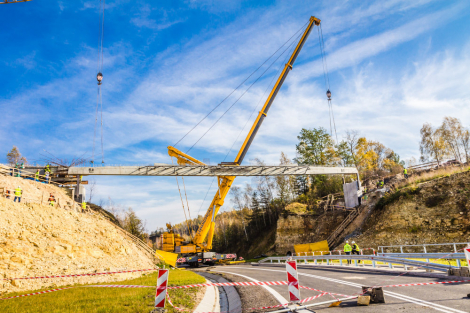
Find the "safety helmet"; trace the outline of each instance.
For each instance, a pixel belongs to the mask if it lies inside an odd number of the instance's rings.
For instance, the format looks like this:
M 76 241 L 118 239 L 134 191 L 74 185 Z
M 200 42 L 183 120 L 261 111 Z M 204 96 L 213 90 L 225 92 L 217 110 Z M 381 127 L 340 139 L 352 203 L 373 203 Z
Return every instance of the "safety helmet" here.
M 347 240 L 346 243 L 349 243 L 349 240 Z
M 19 185 L 18 188 L 21 188 Z
M 355 241 L 352 241 L 353 244 L 355 244 Z

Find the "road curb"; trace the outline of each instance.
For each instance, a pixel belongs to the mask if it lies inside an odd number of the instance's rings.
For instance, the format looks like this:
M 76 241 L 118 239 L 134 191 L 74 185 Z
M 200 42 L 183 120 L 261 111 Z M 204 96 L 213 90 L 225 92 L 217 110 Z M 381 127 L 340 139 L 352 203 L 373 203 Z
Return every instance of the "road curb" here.
M 242 305 L 240 297 L 235 287 L 231 286 L 225 286 L 219 287 L 219 291 L 222 290 L 224 291 L 218 293 L 221 295 L 220 306 L 220 311 L 223 312 L 238 313 L 242 313 Z M 222 277 L 218 275 L 205 272 L 201 271 L 197 271 L 198 274 L 204 277 L 215 281 L 221 283 L 230 282 Z

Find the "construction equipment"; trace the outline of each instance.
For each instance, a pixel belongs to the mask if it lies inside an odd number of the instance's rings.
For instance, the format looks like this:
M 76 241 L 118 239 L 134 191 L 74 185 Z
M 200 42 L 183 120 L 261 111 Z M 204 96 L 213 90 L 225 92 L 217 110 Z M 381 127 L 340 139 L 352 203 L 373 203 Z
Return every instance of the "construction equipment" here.
M 27 2 L 32 1 L 30 0 L 2 0 L 4 1 L 0 1 L 0 4 L 8 4 L 12 3 Z
M 201 263 L 208 264 L 212 264 L 219 260 L 227 259 L 226 255 L 223 255 L 211 252 L 215 225 L 215 217 L 223 204 L 225 199 L 236 176 L 217 176 L 218 189 L 194 237 L 191 241 L 186 243 L 179 235 L 174 234 L 170 225 L 168 223 L 168 232 L 163 233 L 163 251 L 180 253 L 185 262 L 192 266 L 197 266 Z M 312 16 L 303 34 L 270 93 L 238 153 L 234 162 L 222 162 L 220 166 L 240 166 L 243 160 L 270 108 L 276 96 L 293 65 L 299 53 L 310 33 L 314 25 L 319 26 L 321 21 L 319 19 Z M 205 165 L 204 163 L 186 154 L 171 146 L 168 146 L 168 154 L 172 157 L 176 157 L 178 165 Z M 236 254 L 229 254 L 229 257 L 236 259 Z

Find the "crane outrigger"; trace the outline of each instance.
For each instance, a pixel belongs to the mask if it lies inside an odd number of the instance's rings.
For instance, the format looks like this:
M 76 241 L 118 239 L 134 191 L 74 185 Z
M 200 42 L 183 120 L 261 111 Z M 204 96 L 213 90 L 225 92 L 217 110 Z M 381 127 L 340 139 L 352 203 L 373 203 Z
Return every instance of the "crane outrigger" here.
M 218 189 L 194 237 L 190 242 L 184 242 L 184 239 L 173 231 L 170 224 L 167 224 L 168 232 L 163 233 L 163 251 L 172 252 L 180 254 L 189 265 L 196 266 L 200 263 L 213 264 L 216 260 L 225 259 L 227 255 L 220 255 L 210 251 L 212 248 L 212 244 L 215 227 L 215 218 L 227 195 L 236 176 L 217 176 Z M 293 65 L 299 53 L 307 39 L 313 27 L 320 25 L 320 19 L 312 16 L 302 36 L 280 75 L 258 115 L 236 157 L 234 162 L 223 162 L 219 165 L 240 166 L 266 116 L 273 102 L 288 74 L 293 69 Z M 168 154 L 172 157 L 176 157 L 178 165 L 205 165 L 204 163 L 186 154 L 171 146 L 168 146 Z M 229 254 L 229 258 L 237 257 L 233 254 Z

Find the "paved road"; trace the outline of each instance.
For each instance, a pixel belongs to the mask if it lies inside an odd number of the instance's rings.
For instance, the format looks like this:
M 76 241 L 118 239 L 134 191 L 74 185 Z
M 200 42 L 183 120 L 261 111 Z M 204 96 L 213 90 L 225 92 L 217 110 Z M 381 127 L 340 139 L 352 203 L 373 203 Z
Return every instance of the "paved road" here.
M 470 312 L 470 299 L 465 296 L 470 293 L 470 284 L 443 284 L 437 285 L 385 288 L 385 294 L 386 304 L 376 304 L 366 307 L 358 307 L 355 300 L 342 302 L 341 307 L 329 308 L 327 304 L 311 308 L 318 312 L 324 311 L 327 307 L 329 312 L 424 312 Z M 436 278 L 404 276 L 397 277 L 396 274 L 359 272 L 352 269 L 309 269 L 299 268 L 299 280 L 301 285 L 326 291 L 349 295 L 357 295 L 361 290 L 361 286 L 384 285 L 429 282 L 440 281 Z M 276 267 L 241 265 L 236 266 L 217 267 L 212 271 L 219 272 L 224 272 L 246 276 L 247 281 L 254 279 L 260 281 L 275 281 L 286 280 L 285 266 Z M 271 286 L 280 301 L 287 297 L 287 286 Z M 301 299 L 318 294 L 312 291 L 301 289 Z M 333 299 L 327 295 L 308 303 L 321 302 Z M 249 288 L 262 288 L 260 287 L 245 287 Z M 452 279 L 443 279 L 442 281 Z

